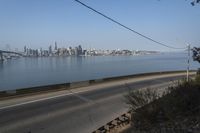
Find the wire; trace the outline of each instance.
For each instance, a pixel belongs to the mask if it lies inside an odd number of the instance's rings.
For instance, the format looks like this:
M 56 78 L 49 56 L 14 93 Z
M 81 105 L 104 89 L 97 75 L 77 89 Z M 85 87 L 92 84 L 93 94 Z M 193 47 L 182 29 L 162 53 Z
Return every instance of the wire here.
M 89 9 L 100 15 L 109 20 L 128 30 L 135 33 L 136 34 L 144 38 L 160 45 L 173 49 L 186 49 L 186 47 L 182 48 L 179 48 L 171 46 L 165 44 L 155 40 L 151 38 L 136 31 L 126 26 L 115 20 L 100 12 L 89 6 L 78 0 L 73 0 L 79 3 Z

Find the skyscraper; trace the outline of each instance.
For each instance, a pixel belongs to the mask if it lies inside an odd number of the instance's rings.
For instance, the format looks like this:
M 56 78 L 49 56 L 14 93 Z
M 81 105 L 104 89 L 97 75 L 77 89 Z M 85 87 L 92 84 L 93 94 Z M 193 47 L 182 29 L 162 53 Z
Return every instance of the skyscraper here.
M 81 45 L 79 45 L 78 48 L 78 55 L 82 55 L 82 51 L 83 53 Z
M 55 50 L 57 50 L 57 42 L 55 42 Z
M 25 45 L 24 48 L 24 53 L 26 53 L 27 49 Z
M 74 55 L 77 56 L 78 56 L 78 47 L 75 47 L 74 52 L 75 52 Z
M 50 44 L 49 49 L 49 55 L 53 54 L 52 53 L 52 46 Z
M 44 49 L 40 48 L 40 56 L 43 56 L 43 50 Z

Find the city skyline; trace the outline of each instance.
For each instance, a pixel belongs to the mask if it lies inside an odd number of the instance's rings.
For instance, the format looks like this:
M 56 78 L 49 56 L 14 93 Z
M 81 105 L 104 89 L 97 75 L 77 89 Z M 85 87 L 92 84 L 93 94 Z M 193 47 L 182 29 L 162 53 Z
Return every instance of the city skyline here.
M 87 48 L 106 49 L 120 49 L 124 48 L 129 49 L 140 49 L 149 50 L 170 51 L 170 49 L 160 46 L 142 38 L 108 21 L 78 4 L 72 0 L 57 1 L 53 0 L 45 1 L 39 1 L 39 0 L 28 2 L 24 0 L 18 1 L 0 1 L 0 17 L 4 20 L 0 22 L 1 33 L 0 45 L 1 50 L 7 43 L 13 48 L 23 49 L 25 45 L 29 47 L 37 48 L 41 46 L 44 48 L 48 48 L 48 46 L 56 41 L 59 43 L 60 47 L 64 47 L 68 45 L 76 46 L 77 45 L 82 45 Z M 127 1 L 125 2 L 121 0 L 117 1 L 90 1 L 82 0 L 84 2 L 107 15 L 116 19 L 122 23 L 140 32 L 164 43 L 178 47 L 184 47 L 186 42 L 190 43 L 194 46 L 198 46 L 200 42 L 198 36 L 200 31 L 198 26 L 200 22 L 199 14 L 200 10 L 199 6 L 192 7 L 187 1 L 158 1 L 154 0 L 146 2 L 137 0 L 133 1 Z
M 72 44 L 60 45 L 56 40 L 54 43 L 48 44 L 45 46 L 42 45 L 42 46 L 35 47 L 34 45 L 25 45 L 22 47 L 21 48 L 13 47 L 13 45 L 7 44 L 1 46 L 1 50 L 8 51 L 23 52 L 25 47 L 27 48 L 34 49 L 40 49 L 49 50 L 49 49 L 51 46 L 53 50 L 53 47 L 55 50 L 55 43 L 57 44 L 57 47 L 62 48 L 67 48 L 74 47 L 74 48 L 78 46 L 83 46 L 84 49 L 99 50 L 134 50 L 138 51 L 140 50 L 149 51 L 146 49 L 140 49 L 130 48 L 124 47 L 118 48 L 114 47 L 116 48 L 102 48 L 98 47 L 100 48 L 93 47 L 89 46 L 91 47 L 87 47 L 83 44 L 74 44 L 74 45 Z M 153 50 L 148 50 L 151 51 L 155 51 Z M 157 51 L 159 51 L 158 49 Z
M 152 51 L 142 50 L 118 49 L 107 50 L 90 48 L 91 49 L 82 48 L 82 46 L 80 45 L 73 47 L 71 46 L 63 48 L 65 47 L 60 48 L 57 43 L 56 41 L 54 45 L 50 45 L 47 50 L 42 48 L 36 49 L 30 48 L 26 46 L 24 46 L 24 50 L 18 52 L 23 53 L 24 56 L 29 57 L 43 57 L 60 56 L 106 56 L 113 55 L 111 56 L 122 55 L 140 55 L 153 54 L 157 54 L 161 52 L 157 51 Z

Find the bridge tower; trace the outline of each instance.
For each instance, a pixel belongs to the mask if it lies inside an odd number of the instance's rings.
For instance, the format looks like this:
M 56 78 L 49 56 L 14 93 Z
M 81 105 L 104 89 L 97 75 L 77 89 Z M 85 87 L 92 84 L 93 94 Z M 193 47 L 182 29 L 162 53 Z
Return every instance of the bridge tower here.
M 0 61 L 3 61 L 3 54 L 0 50 Z

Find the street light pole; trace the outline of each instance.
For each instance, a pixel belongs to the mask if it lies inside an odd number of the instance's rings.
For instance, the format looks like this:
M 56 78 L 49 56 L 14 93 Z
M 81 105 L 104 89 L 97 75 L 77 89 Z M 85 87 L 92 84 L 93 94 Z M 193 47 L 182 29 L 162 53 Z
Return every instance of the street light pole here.
M 190 64 L 190 44 L 188 44 L 188 59 L 187 64 L 188 62 L 187 71 L 187 82 L 189 82 L 189 76 Z

